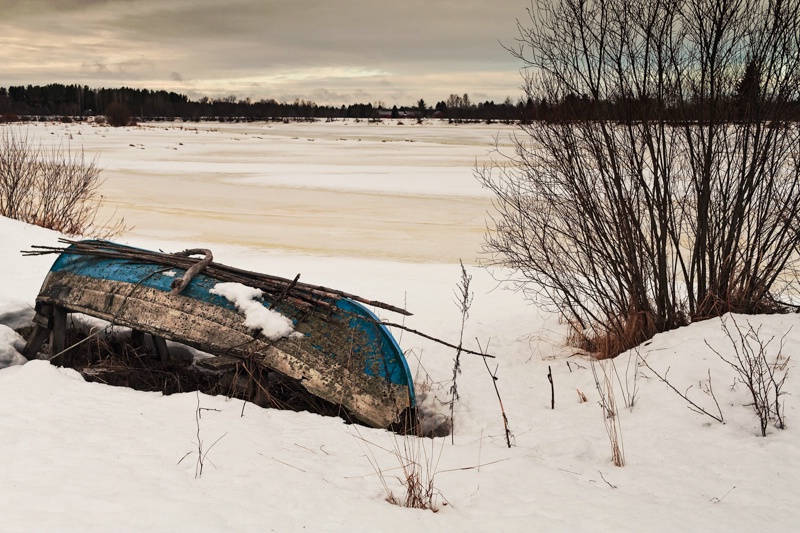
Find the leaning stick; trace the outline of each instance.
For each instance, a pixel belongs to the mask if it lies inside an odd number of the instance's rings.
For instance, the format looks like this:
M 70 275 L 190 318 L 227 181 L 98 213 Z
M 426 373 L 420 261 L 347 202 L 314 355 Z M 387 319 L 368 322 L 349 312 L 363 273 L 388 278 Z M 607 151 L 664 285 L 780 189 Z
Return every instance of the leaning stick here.
M 480 356 L 484 358 L 494 358 L 496 356 L 485 353 L 473 351 L 453 344 L 400 324 L 398 324 L 386 321 L 375 321 L 379 324 L 390 327 L 394 327 L 422 337 L 453 349 L 460 350 L 464 353 Z

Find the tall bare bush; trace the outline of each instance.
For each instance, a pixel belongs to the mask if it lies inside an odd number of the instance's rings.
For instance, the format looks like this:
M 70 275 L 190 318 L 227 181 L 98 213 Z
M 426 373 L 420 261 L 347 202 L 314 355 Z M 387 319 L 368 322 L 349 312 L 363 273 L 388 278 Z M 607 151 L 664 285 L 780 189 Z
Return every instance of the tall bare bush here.
M 119 102 L 112 102 L 105 108 L 105 116 L 108 124 L 113 127 L 123 127 L 131 124 L 132 117 L 130 109 L 125 105 Z
M 775 310 L 777 292 L 795 278 L 798 235 L 792 228 L 800 216 L 800 132 L 796 122 L 800 105 L 800 0 L 537 0 L 511 52 L 523 62 L 526 94 L 539 105 L 541 120 L 520 126 L 514 154 L 476 172 L 480 181 L 495 194 L 496 212 L 485 247 L 494 264 L 510 267 L 516 274 L 513 280 L 533 300 L 562 314 L 586 349 L 613 355 L 638 344 L 658 332 L 730 311 L 748 313 Z
M 4 129 L 0 135 L 0 215 L 73 235 L 77 234 L 103 236 L 116 234 L 124 230 L 124 222 L 119 220 L 103 227 L 95 224 L 98 211 L 103 203 L 98 191 L 102 182 L 96 158 L 88 159 L 83 151 L 73 152 L 67 147 L 57 146 L 48 148 L 33 142 L 26 134 L 14 129 Z

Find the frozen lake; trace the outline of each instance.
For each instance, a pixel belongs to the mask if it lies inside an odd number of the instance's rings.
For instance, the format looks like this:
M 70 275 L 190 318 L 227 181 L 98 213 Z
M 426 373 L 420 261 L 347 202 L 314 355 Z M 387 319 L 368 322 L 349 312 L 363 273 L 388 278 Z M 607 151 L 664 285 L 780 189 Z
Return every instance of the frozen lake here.
M 128 128 L 113 128 L 91 124 L 31 124 L 28 133 L 44 140 L 69 142 L 73 150 L 83 148 L 89 155 L 97 154 L 106 180 L 101 190 L 107 204 L 101 217 L 108 217 L 116 210 L 132 228 L 129 235 L 151 239 L 176 239 L 193 246 L 221 243 L 318 255 L 362 257 L 408 262 L 451 263 L 459 260 L 474 264 L 481 245 L 491 198 L 473 178 L 474 165 L 486 162 L 496 137 L 506 146 L 513 127 L 496 124 L 454 125 L 432 121 L 421 124 L 398 121 L 376 123 L 341 121 L 336 122 L 228 124 L 216 123 L 150 123 Z

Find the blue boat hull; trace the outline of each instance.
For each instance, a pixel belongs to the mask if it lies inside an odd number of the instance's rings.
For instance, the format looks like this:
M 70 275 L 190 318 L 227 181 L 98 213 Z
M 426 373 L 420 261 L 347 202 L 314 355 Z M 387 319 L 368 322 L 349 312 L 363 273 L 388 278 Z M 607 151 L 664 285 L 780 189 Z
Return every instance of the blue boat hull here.
M 348 298 L 330 298 L 327 313 L 311 312 L 293 305 L 289 299 L 270 300 L 266 294 L 262 303 L 290 319 L 297 334 L 274 341 L 255 334 L 244 325 L 244 316 L 232 303 L 211 291 L 221 281 L 203 273 L 197 274 L 180 294 L 171 293 L 172 281 L 183 276 L 186 270 L 151 262 L 79 254 L 67 248 L 54 263 L 40 291 L 38 303 L 86 314 L 170 340 L 188 345 L 210 354 L 251 360 L 263 367 L 294 379 L 313 395 L 343 407 L 362 422 L 375 427 L 388 427 L 415 402 L 412 378 L 404 355 L 392 335 L 365 306 Z

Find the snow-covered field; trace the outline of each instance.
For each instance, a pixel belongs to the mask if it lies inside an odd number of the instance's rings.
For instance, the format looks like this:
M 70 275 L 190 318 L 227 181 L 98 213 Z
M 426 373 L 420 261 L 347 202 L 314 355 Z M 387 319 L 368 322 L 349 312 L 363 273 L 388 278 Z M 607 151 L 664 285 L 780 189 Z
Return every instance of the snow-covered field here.
M 34 125 L 30 131 L 41 138 L 72 137 L 72 144 L 100 154 L 110 203 L 122 201 L 118 211 L 138 227 L 119 241 L 170 252 L 204 244 L 220 262 L 330 286 L 407 307 L 413 314 L 404 324 L 445 339 L 457 340 L 461 320 L 452 295 L 460 275 L 458 257 L 465 258 L 475 297 L 464 336 L 488 344 L 515 446 L 505 446 L 500 409 L 490 375 L 480 359 L 463 355 L 453 439 L 409 439 L 311 414 L 259 409 L 236 400 L 200 395 L 200 437 L 208 453 L 202 477 L 196 478 L 198 395 L 164 396 L 84 382 L 77 373 L 37 361 L 0 369 L 0 531 L 660 531 L 800 531 L 800 378 L 795 371 L 800 340 L 800 315 L 734 317 L 739 324 L 757 326 L 775 358 L 783 335 L 782 357 L 791 356 L 783 397 L 787 430 L 771 427 L 762 439 L 748 393 L 731 368 L 711 350 L 733 354 L 717 319 L 658 336 L 638 350 L 651 366 L 703 408 L 715 410 L 713 397 L 705 393 L 710 375 L 725 424 L 687 409 L 687 403 L 627 354 L 618 357 L 614 378 L 626 467 L 614 467 L 590 361 L 564 345 L 565 329 L 555 317 L 527 305 L 519 295 L 499 288 L 490 274 L 473 263 L 489 199 L 471 179 L 471 165 L 485 157 L 493 134 L 487 126 L 328 124 L 201 126 L 198 132 L 172 125 L 113 130 L 85 125 Z M 18 251 L 57 242 L 57 234 L 0 217 L 0 367 L 19 361 L 22 342 L 10 328 L 30 324 L 33 302 L 53 257 L 22 257 Z M 446 414 L 454 351 L 409 334 L 396 332 L 428 403 Z M 387 504 L 384 484 L 401 497 L 397 448 L 421 447 L 434 458 L 430 472 L 440 496 L 438 513 Z M 277 195 L 283 211 L 273 218 L 266 212 Z M 548 368 L 553 374 L 556 407 L 552 410 Z M 320 232 L 308 246 L 291 244 Z M 622 406 L 635 389 L 633 409 Z M 388 203 L 370 207 L 373 196 Z

